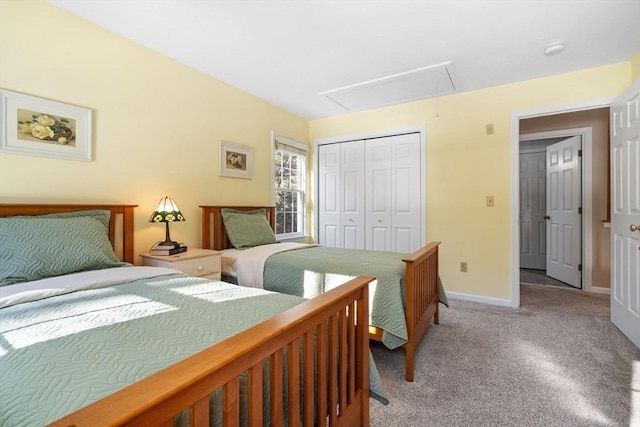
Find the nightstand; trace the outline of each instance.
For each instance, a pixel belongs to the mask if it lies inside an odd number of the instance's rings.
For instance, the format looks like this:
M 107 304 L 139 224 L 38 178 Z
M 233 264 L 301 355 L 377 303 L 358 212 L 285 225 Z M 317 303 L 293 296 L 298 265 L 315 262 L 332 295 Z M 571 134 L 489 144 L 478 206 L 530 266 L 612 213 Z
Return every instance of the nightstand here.
M 142 260 L 142 264 L 146 266 L 153 266 L 173 268 L 181 271 L 192 276 L 205 278 L 215 280 L 220 280 L 221 276 L 221 254 L 219 251 L 196 248 L 189 248 L 187 251 L 179 254 L 166 256 L 146 254 L 141 254 Z

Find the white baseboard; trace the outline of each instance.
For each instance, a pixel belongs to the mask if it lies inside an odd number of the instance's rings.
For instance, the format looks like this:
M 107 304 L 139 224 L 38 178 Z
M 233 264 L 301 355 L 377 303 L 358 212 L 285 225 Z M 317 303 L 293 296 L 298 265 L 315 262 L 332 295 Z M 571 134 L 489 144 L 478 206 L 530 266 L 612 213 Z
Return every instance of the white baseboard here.
M 592 286 L 588 291 L 588 292 L 600 294 L 605 294 L 609 295 L 611 294 L 611 290 L 610 288 L 600 287 L 596 287 Z
M 470 294 L 449 291 L 446 291 L 447 299 L 457 299 L 467 301 L 500 306 L 508 307 L 512 307 L 511 300 L 488 297 Z

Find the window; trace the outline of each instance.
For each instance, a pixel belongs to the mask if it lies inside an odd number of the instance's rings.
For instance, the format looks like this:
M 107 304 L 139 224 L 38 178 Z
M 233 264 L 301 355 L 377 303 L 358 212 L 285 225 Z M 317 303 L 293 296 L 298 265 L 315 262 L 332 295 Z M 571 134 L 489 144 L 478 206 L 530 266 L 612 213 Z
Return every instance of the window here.
M 304 143 L 281 136 L 276 135 L 274 139 L 274 194 L 276 217 L 276 235 L 278 239 L 282 239 L 305 236 L 306 223 L 306 177 L 307 147 Z

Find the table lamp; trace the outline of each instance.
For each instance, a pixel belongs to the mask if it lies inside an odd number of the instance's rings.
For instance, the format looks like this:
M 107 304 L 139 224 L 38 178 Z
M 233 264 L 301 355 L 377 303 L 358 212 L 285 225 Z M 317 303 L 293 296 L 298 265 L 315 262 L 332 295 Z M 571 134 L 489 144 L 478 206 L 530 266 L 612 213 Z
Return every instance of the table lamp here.
M 170 237 L 169 227 L 169 223 L 175 221 L 185 221 L 184 217 L 172 199 L 168 197 L 163 197 L 159 202 L 155 210 L 151 216 L 148 222 L 165 222 L 166 226 L 166 234 L 164 242 L 159 243 L 159 245 L 177 247 L 179 242 L 172 241 Z

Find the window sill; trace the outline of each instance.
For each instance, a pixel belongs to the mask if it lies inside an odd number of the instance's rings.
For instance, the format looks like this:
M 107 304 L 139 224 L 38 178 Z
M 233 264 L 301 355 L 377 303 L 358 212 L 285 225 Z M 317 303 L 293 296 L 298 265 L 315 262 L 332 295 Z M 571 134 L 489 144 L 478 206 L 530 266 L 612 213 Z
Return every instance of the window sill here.
M 302 235 L 283 237 L 277 236 L 276 234 L 276 239 L 280 242 L 292 242 L 305 243 L 309 243 L 310 241 L 310 236 Z

